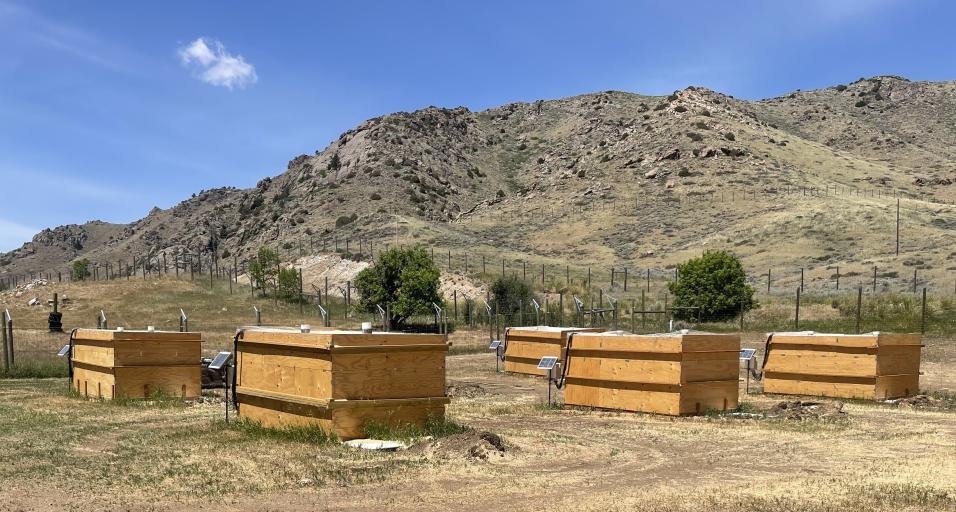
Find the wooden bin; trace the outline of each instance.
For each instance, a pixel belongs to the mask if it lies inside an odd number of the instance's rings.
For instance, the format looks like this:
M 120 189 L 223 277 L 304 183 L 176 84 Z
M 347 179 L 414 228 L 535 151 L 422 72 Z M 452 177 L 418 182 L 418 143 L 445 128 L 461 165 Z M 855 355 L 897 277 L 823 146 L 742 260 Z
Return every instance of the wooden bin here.
M 573 335 L 569 343 L 564 396 L 564 404 L 672 415 L 691 415 L 713 410 L 723 411 L 737 409 L 738 403 L 740 336 L 698 333 L 676 333 L 647 335 L 578 333 Z
M 578 332 L 603 332 L 603 328 L 584 328 L 540 326 L 510 327 L 505 330 L 505 338 L 504 371 L 509 372 L 543 376 L 547 374 L 547 370 L 538 370 L 537 366 L 542 357 L 551 356 L 563 359 L 569 333 Z
M 287 329 L 263 328 L 241 330 L 237 344 L 236 392 L 240 417 L 255 421 L 267 427 L 304 426 L 315 425 L 345 440 L 365 437 L 365 426 L 372 421 L 392 426 L 411 425 L 424 427 L 428 418 L 444 418 L 445 405 L 450 401 L 446 396 L 445 363 L 448 345 L 442 335 L 323 330 L 307 333 Z
M 893 334 L 877 332 L 859 335 L 804 333 L 774 333 L 768 345 L 768 355 L 764 369 L 764 392 L 771 393 L 867 399 L 888 399 L 908 396 L 918 393 L 920 360 L 922 344 L 920 334 Z
M 184 398 L 195 398 L 201 394 L 201 334 L 189 332 L 78 329 L 74 336 L 71 356 L 72 374 L 71 385 L 73 389 L 84 396 L 111 399 L 115 397 L 128 398 L 146 398 L 158 392 Z

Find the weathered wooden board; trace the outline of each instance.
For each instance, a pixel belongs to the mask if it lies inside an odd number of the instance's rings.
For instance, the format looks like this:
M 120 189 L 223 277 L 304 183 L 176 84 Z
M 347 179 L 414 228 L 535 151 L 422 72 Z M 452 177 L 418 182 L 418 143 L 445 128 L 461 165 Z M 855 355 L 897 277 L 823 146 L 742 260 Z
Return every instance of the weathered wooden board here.
M 270 427 L 316 425 L 344 439 L 362 437 L 367 422 L 381 422 L 394 426 L 409 423 L 423 428 L 429 416 L 443 417 L 446 398 L 445 361 L 448 345 L 442 335 L 332 331 L 305 333 L 290 330 L 255 329 L 240 332 L 237 356 L 237 378 L 240 416 Z
M 567 348 L 567 376 L 564 399 L 565 404 L 672 415 L 700 414 L 709 410 L 728 410 L 737 408 L 739 365 L 739 336 L 700 334 L 626 335 L 615 333 L 594 334 L 581 333 L 572 335 Z
M 912 334 L 873 333 L 858 335 L 799 333 L 773 334 L 764 371 L 764 392 L 773 393 L 867 399 L 882 399 L 903 397 L 918 393 L 919 370 L 921 351 L 921 336 Z

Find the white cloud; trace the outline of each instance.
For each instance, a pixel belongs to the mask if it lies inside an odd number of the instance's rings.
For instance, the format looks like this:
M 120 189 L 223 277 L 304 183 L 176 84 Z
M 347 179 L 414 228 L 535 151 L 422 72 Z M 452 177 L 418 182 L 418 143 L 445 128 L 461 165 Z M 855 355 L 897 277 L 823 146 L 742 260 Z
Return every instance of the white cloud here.
M 232 90 L 234 87 L 243 88 L 248 85 L 256 83 L 258 79 L 253 65 L 245 61 L 241 55 L 233 55 L 227 52 L 224 45 L 217 40 L 201 37 L 179 49 L 179 54 L 182 64 L 188 68 L 193 69 L 199 79 L 211 85 L 225 87 Z
M 34 235 L 40 231 L 39 229 L 23 225 L 6 219 L 0 218 L 0 252 L 4 252 L 19 248 L 22 244 L 31 240 Z

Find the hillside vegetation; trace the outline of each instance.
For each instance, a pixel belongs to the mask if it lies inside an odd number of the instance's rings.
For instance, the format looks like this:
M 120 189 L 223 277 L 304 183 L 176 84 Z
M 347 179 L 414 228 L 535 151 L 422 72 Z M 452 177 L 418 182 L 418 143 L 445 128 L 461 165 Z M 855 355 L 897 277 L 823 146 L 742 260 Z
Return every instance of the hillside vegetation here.
M 87 224 L 45 230 L 24 247 L 0 256 L 0 273 L 12 274 L 63 269 L 75 256 L 115 264 L 149 256 L 153 265 L 178 252 L 244 259 L 266 244 L 286 255 L 320 241 L 370 239 L 380 245 L 422 242 L 436 247 L 534 263 L 667 268 L 707 249 L 729 249 L 740 256 L 751 275 L 771 267 L 789 269 L 780 279 L 793 280 L 799 267 L 818 269 L 806 279 L 829 279 L 831 267 L 864 276 L 874 265 L 898 273 L 901 288 L 914 267 L 927 279 L 952 283 L 956 213 L 956 82 L 914 82 L 898 77 L 877 77 L 828 88 L 759 101 L 745 101 L 695 86 L 661 97 L 610 91 L 554 100 L 510 104 L 480 112 L 430 107 L 371 119 L 347 131 L 323 150 L 293 158 L 281 175 L 262 179 L 253 189 L 220 188 L 201 192 L 168 210 L 153 209 L 146 217 L 128 225 Z M 901 256 L 895 254 L 896 201 L 902 195 Z

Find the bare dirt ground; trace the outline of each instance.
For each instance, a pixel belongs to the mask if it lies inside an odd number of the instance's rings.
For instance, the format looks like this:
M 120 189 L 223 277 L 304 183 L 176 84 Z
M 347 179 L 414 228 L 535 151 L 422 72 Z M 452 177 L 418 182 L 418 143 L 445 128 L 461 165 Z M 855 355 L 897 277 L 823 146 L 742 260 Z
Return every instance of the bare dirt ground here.
M 273 510 L 540 510 L 572 507 L 577 510 L 956 510 L 956 411 L 945 408 L 922 409 L 853 401 L 844 404 L 845 415 L 797 420 L 778 418 L 742 418 L 725 415 L 679 418 L 583 409 L 562 410 L 545 405 L 547 388 L 541 379 L 496 373 L 492 353 L 449 356 L 449 418 L 475 429 L 392 453 L 354 451 L 337 444 L 317 444 L 258 435 L 224 425 L 222 399 L 210 396 L 200 404 L 113 404 L 81 400 L 65 393 L 66 380 L 4 380 L 0 385 L 0 510 L 169 510 L 194 509 Z M 951 340 L 928 341 L 923 388 L 952 387 L 956 364 Z M 766 411 L 787 397 L 742 393 L 745 410 Z M 839 409 L 835 400 L 822 400 L 829 410 Z M 760 337 L 751 334 L 745 344 L 756 345 Z M 461 344 L 481 344 L 479 335 Z

